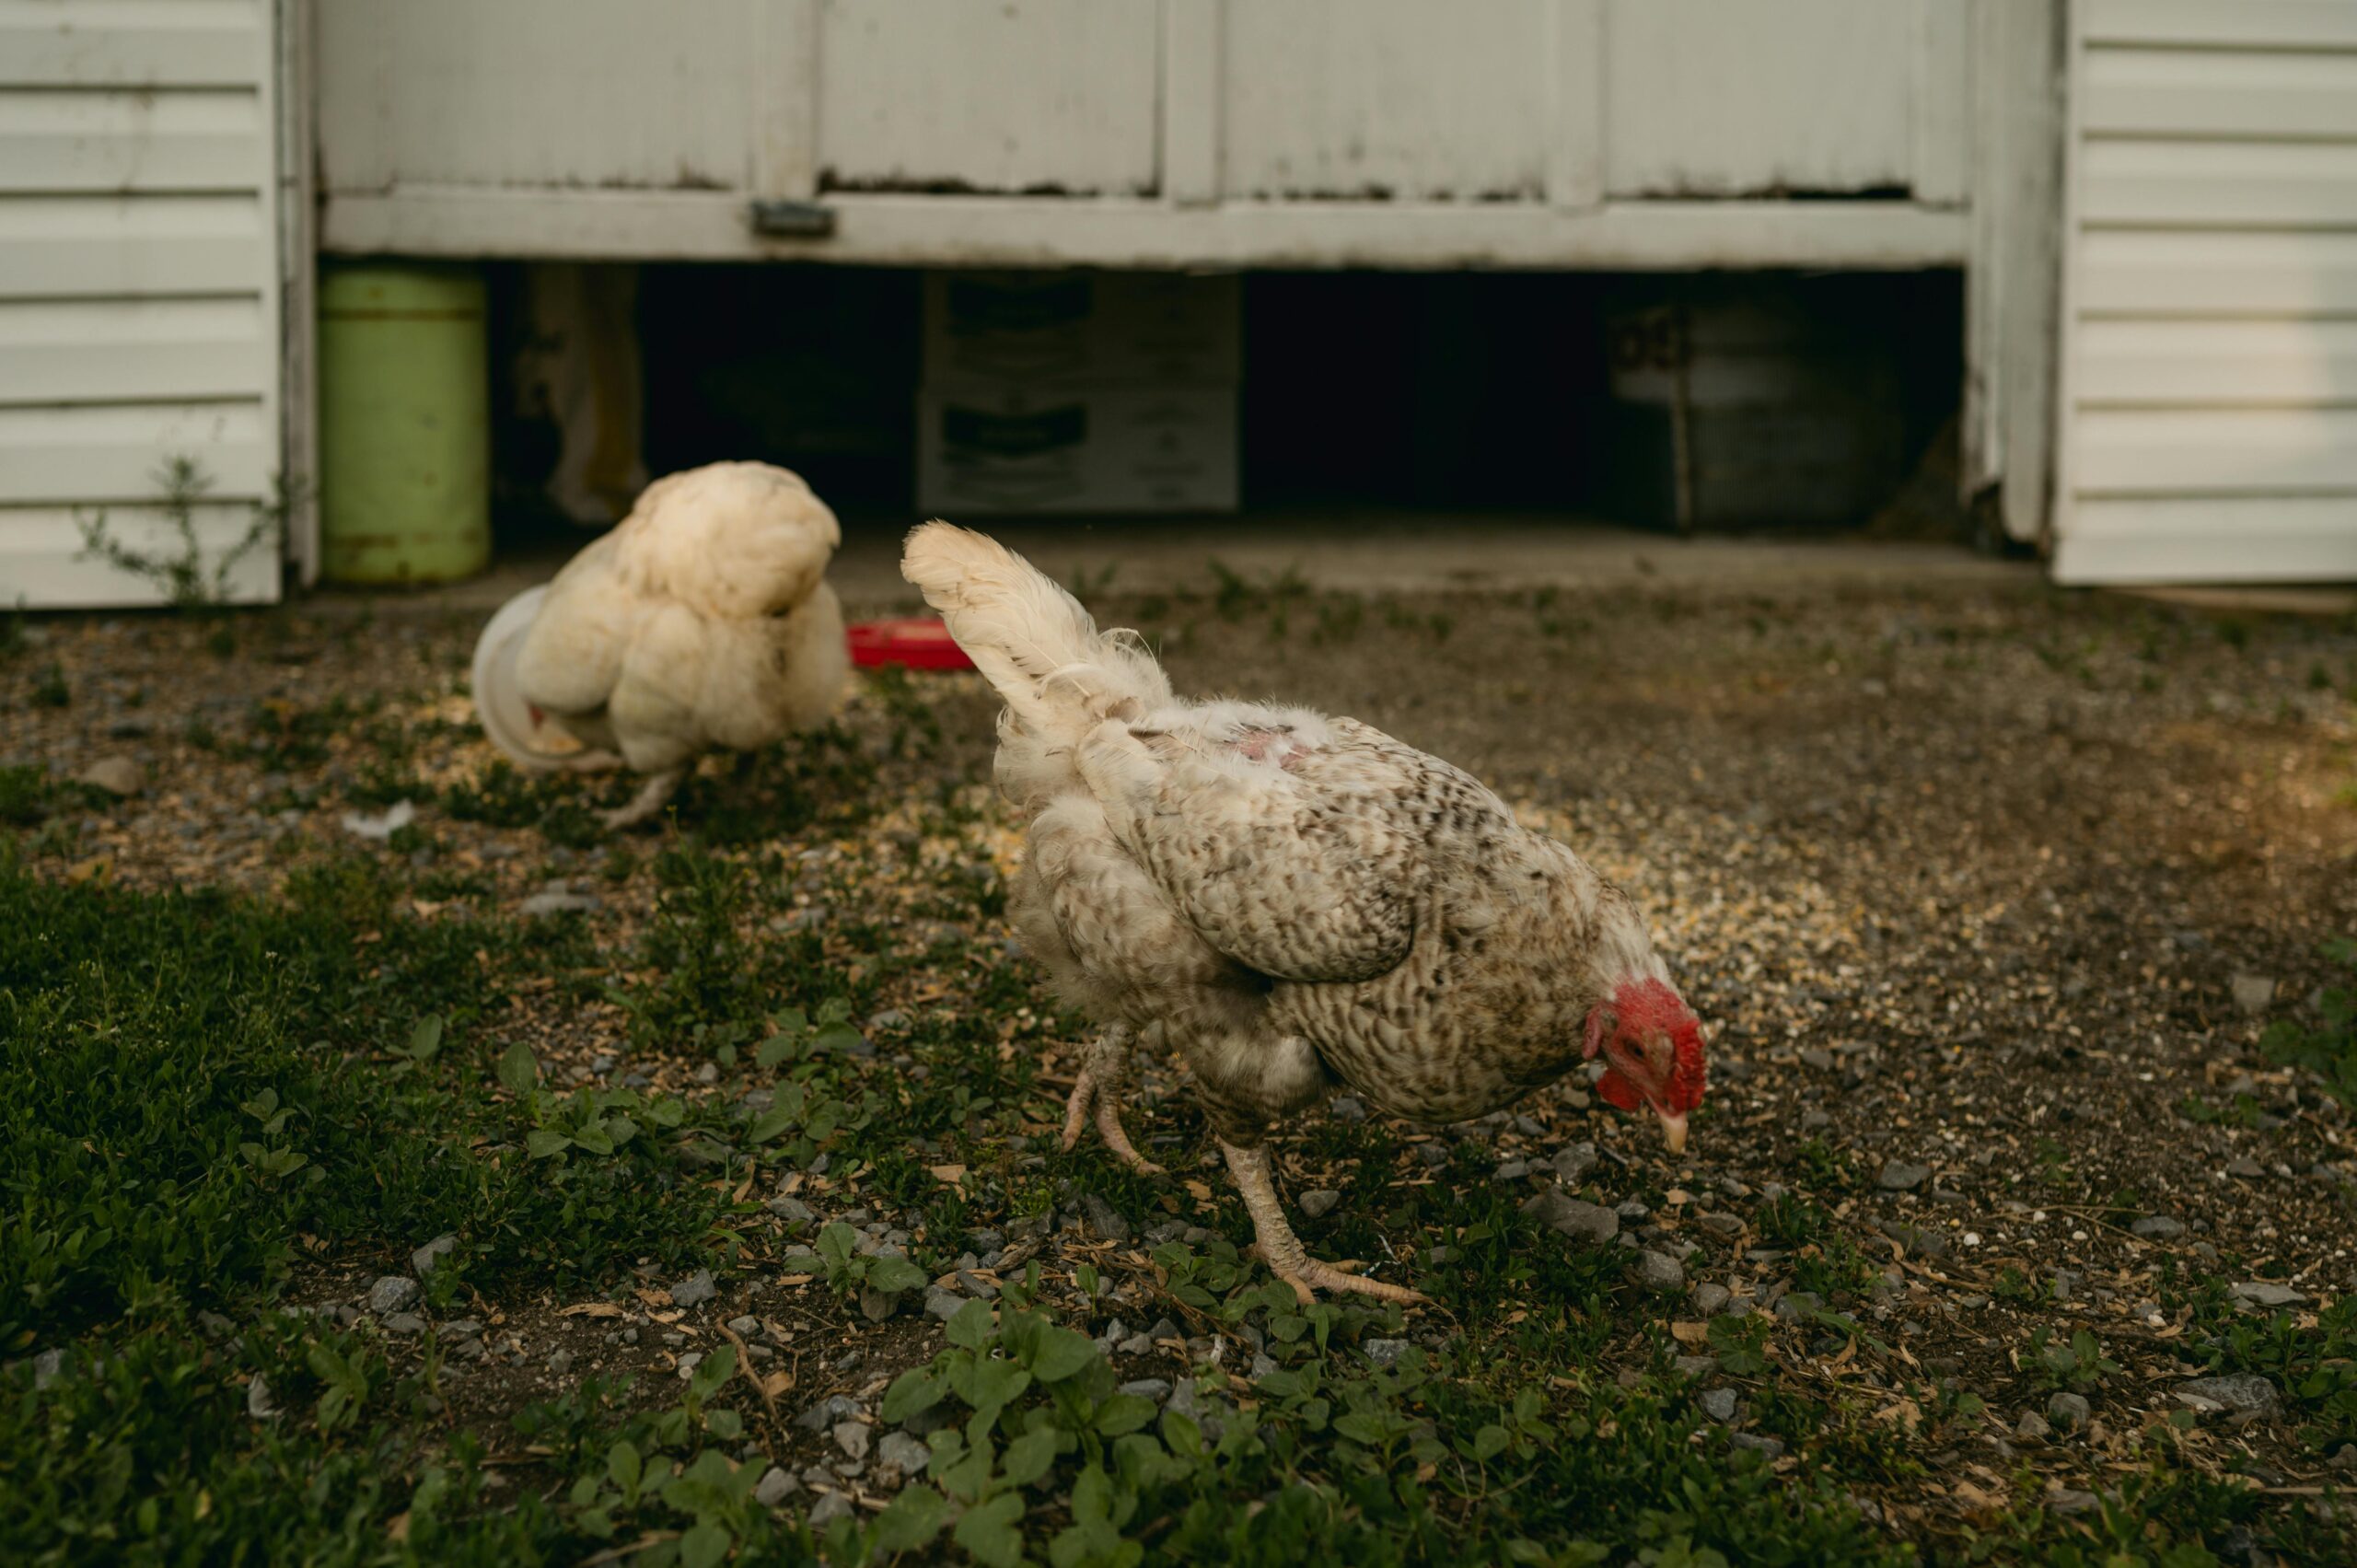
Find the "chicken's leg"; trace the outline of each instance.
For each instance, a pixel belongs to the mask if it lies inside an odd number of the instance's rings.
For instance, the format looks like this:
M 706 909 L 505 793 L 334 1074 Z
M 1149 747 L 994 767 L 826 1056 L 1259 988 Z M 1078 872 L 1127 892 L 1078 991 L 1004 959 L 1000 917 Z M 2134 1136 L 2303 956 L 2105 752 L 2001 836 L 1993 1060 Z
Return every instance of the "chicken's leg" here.
M 1119 1098 L 1127 1076 L 1130 1056 L 1129 1030 L 1125 1025 L 1110 1024 L 1087 1048 L 1074 1090 L 1068 1099 L 1062 1144 L 1067 1152 L 1075 1146 L 1093 1103 L 1095 1124 L 1112 1155 L 1140 1175 L 1162 1174 L 1164 1167 L 1146 1159 L 1132 1145 L 1120 1121 Z
M 682 767 L 665 770 L 649 776 L 630 801 L 623 806 L 599 814 L 606 827 L 616 830 L 634 826 L 658 815 L 684 779 L 686 770 Z
M 1371 1280 L 1345 1271 L 1348 1266 L 1330 1265 L 1309 1257 L 1285 1218 L 1272 1181 L 1270 1156 L 1265 1144 L 1243 1148 L 1222 1138 L 1221 1148 L 1255 1225 L 1257 1249 L 1272 1272 L 1291 1284 L 1303 1304 L 1310 1303 L 1317 1290 L 1356 1293 L 1385 1300 L 1411 1304 L 1423 1303 L 1428 1298 L 1404 1286 Z

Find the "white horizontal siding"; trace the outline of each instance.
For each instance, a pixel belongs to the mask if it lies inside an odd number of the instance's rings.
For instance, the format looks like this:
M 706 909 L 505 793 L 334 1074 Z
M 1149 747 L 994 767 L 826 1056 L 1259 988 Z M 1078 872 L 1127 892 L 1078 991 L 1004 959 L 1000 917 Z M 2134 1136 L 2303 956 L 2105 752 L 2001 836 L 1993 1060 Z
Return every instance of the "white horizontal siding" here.
M 2082 584 L 2357 581 L 2357 505 L 2340 496 L 2187 497 L 2086 498 L 2074 505 L 2071 527 L 2057 542 L 2052 569 L 2059 581 Z
M 2261 404 L 2357 407 L 2357 320 L 2223 319 L 2163 320 L 2114 317 L 2082 322 L 2079 344 L 2081 374 L 2075 389 L 2082 406 L 2211 407 Z
M 266 17 L 244 0 L 0 0 L 0 85 L 78 88 L 192 87 L 249 88 Z
M 189 457 L 207 481 L 195 528 L 208 558 L 237 544 L 273 490 L 281 460 L 274 6 L 278 0 L 0 0 L 0 598 L 44 608 L 153 603 L 154 586 L 86 556 L 75 517 L 103 510 L 111 534 L 134 549 L 177 558 L 181 549 L 156 505 L 166 463 Z M 282 571 L 275 542 L 239 560 L 231 590 L 245 598 L 275 598 Z
M 2093 44 L 2165 45 L 2207 45 L 2231 48 L 2357 49 L 2357 6 L 2345 0 L 2077 0 L 2085 13 L 2085 37 Z
M 272 262 L 270 216 L 259 192 L 192 196 L 0 196 L 0 298 L 248 293 Z
M 275 442 L 258 401 L 176 404 L 145 403 L 99 407 L 39 406 L 0 407 L 0 468 L 9 471 L 11 486 L 31 494 L 71 495 L 88 502 L 124 504 L 153 500 L 158 490 L 159 454 L 201 453 L 215 494 L 232 496 L 268 494 L 273 488 Z
M 2357 4 L 2281 0 L 2088 0 L 2074 7 L 2060 479 L 2054 573 L 2067 582 L 2282 581 L 2357 577 Z
M 2081 218 L 2091 225 L 2243 228 L 2254 226 L 2357 228 L 2357 141 L 2197 142 L 2103 139 L 2089 142 L 2082 156 Z
M 2177 138 L 2341 136 L 2357 135 L 2357 52 L 2098 47 L 2090 50 L 2081 85 L 2082 130 L 2089 135 L 2165 135 Z
M 2084 232 L 2079 238 L 2077 267 L 2082 313 L 2089 319 L 2117 313 L 2150 316 L 2243 316 L 2319 317 L 2357 312 L 2357 233 L 2287 233 L 2260 231 L 2166 232 L 2147 230 Z
M 257 94 L 222 91 L 116 89 L 85 92 L 0 88 L 0 187 L 14 192 L 161 192 L 251 190 L 266 189 L 273 173 L 271 126 Z
M 2220 496 L 2322 494 L 2350 494 L 2352 520 L 2357 520 L 2357 411 L 2282 408 L 2127 410 L 2082 407 L 2075 486 L 2081 496 L 2201 494 Z
M 111 505 L 82 507 L 21 506 L 0 511 L 0 581 L 33 609 L 83 609 L 159 604 L 165 597 L 153 581 L 118 572 L 87 554 L 79 519 L 102 515 L 110 537 L 140 554 L 177 559 L 185 548 L 168 518 L 153 505 Z M 245 540 L 254 515 L 248 505 L 206 503 L 197 507 L 191 521 L 204 562 L 217 562 Z M 279 598 L 282 570 L 278 550 L 267 544 L 240 557 L 230 575 L 226 597 L 241 602 L 269 602 Z

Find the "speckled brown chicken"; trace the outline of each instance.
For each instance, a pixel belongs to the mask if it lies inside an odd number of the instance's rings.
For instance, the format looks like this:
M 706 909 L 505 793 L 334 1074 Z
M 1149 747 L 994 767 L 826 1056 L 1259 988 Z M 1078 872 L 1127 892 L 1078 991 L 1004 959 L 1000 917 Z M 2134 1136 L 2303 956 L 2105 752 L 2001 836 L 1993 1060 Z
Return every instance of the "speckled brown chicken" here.
M 1459 770 L 1355 721 L 1274 704 L 1179 699 L 1133 633 L 1099 632 L 1082 606 L 1026 562 L 985 537 L 935 521 L 911 532 L 901 565 L 1007 704 L 999 725 L 998 785 L 1028 820 L 1028 854 L 1011 900 L 1019 933 L 1064 997 L 1103 1022 L 1067 1109 L 1067 1147 L 1090 1114 L 1118 1156 L 1150 1172 L 1123 1132 L 1117 1104 L 1131 1048 L 1143 1035 L 1183 1058 L 1254 1220 L 1261 1256 L 1306 1299 L 1318 1288 L 1415 1300 L 1414 1293 L 1309 1259 L 1285 1220 L 1274 1191 L 1265 1139 L 1273 1121 L 1308 1107 L 1341 1084 L 1392 1115 L 1441 1123 L 1493 1110 L 1601 1051 L 1608 1063 L 1597 1090 L 1620 1109 L 1652 1106 L 1676 1151 L 1705 1086 L 1701 1038 L 1630 900 L 1564 846 L 1521 828 L 1500 798 Z

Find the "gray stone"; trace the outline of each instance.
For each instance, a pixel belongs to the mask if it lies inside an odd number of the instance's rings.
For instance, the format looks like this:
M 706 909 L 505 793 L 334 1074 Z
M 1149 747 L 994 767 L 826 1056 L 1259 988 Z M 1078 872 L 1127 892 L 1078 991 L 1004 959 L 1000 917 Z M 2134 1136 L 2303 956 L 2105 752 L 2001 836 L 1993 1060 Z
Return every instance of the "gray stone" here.
M 2015 1429 L 2016 1435 L 2026 1439 L 2043 1439 L 2050 1434 L 2051 1428 L 2046 1418 L 2035 1410 L 2024 1411 Z
M 754 1501 L 764 1507 L 776 1508 L 799 1489 L 799 1483 L 793 1475 L 782 1468 L 772 1465 L 764 1472 L 753 1492 Z
M 2132 1235 L 2148 1239 L 2169 1239 L 2182 1235 L 2186 1228 L 2182 1222 L 2171 1217 L 2159 1215 L 2147 1215 L 2134 1220 L 2130 1227 Z
M 2332 1455 L 2328 1463 L 2329 1469 L 2340 1471 L 2357 1471 L 2357 1442 L 2344 1444 Z
M 1683 1267 L 1678 1260 L 1659 1251 L 1644 1249 L 1639 1251 L 1631 1266 L 1631 1276 L 1645 1289 L 1665 1292 L 1683 1291 L 1687 1283 Z
M 1528 1175 L 1530 1167 L 1527 1161 L 1516 1159 L 1504 1162 L 1497 1166 L 1493 1173 L 1493 1179 L 1503 1182 L 1521 1180 Z
M 1674 1358 L 1674 1365 L 1680 1376 L 1689 1379 L 1703 1377 L 1717 1370 L 1717 1364 L 1714 1357 L 1708 1355 L 1681 1355 Z
M 1783 1455 L 1784 1446 L 1781 1439 L 1738 1432 L 1730 1434 L 1729 1442 L 1734 1448 L 1753 1450 L 1761 1453 L 1766 1460 L 1771 1463 Z
M 1354 1096 L 1341 1095 L 1332 1098 L 1328 1103 L 1327 1109 L 1335 1119 L 1350 1122 L 1364 1122 L 1369 1114 L 1364 1102 Z
M 1620 1218 L 1611 1209 L 1569 1197 L 1559 1189 L 1546 1189 L 1522 1204 L 1522 1212 L 1568 1237 L 1597 1245 L 1611 1241 L 1620 1232 Z
M 714 1278 L 710 1269 L 702 1269 L 673 1284 L 669 1291 L 674 1305 L 683 1307 L 697 1306 L 712 1298 L 716 1292 Z
M 2065 1391 L 2055 1393 L 2048 1402 L 2046 1413 L 2049 1421 L 2065 1432 L 2075 1432 L 2084 1428 L 2092 1416 L 2089 1401 L 2079 1394 Z
M 1192 1379 L 1180 1379 L 1173 1388 L 1167 1405 L 1167 1409 L 1194 1420 L 1207 1439 L 1215 1443 L 1225 1432 L 1225 1402 L 1214 1395 L 1204 1395 Z
M 1693 1293 L 1693 1302 L 1697 1311 L 1706 1317 L 1714 1316 L 1722 1312 L 1731 1299 L 1729 1291 L 1724 1286 L 1714 1283 L 1705 1283 L 1696 1287 Z
M 416 1314 L 406 1312 L 386 1313 L 379 1320 L 386 1332 L 402 1335 L 413 1335 L 424 1333 L 426 1327 L 424 1319 Z
M 2305 1303 L 2307 1297 L 2296 1289 L 2275 1282 L 2250 1281 L 2233 1283 L 2230 1287 L 2230 1294 L 2239 1300 L 2261 1307 L 2281 1307 Z
M 796 1198 L 786 1196 L 780 1196 L 768 1201 L 763 1206 L 793 1226 L 809 1223 L 816 1215 L 808 1204 Z
M 1120 1385 L 1117 1391 L 1123 1394 L 1144 1398 L 1158 1405 L 1167 1399 L 1172 1391 L 1172 1384 L 1166 1379 L 1150 1377 L 1132 1380 Z
M 1900 1243 L 1909 1254 L 1921 1258 L 1939 1259 L 1945 1256 L 1949 1250 L 1949 1242 L 1937 1231 L 1907 1224 L 1886 1223 L 1880 1227 L 1886 1236 Z
M 550 1355 L 547 1362 L 548 1369 L 553 1374 L 562 1376 L 569 1372 L 574 1358 L 569 1351 L 559 1349 Z
M 1932 1176 L 1930 1167 L 1893 1159 L 1885 1164 L 1877 1178 L 1877 1185 L 1885 1191 L 1911 1191 L 1920 1186 Z
M 446 1233 L 434 1238 L 413 1251 L 412 1257 L 412 1267 L 421 1279 L 430 1277 L 443 1260 L 455 1252 L 458 1243 L 455 1234 Z
M 1736 1411 L 1737 1398 L 1735 1390 L 1728 1388 L 1717 1388 L 1705 1390 L 1697 1398 L 1705 1413 L 1714 1421 L 1723 1423 L 1732 1421 Z
M 822 1493 L 808 1514 L 807 1522 L 814 1530 L 820 1530 L 836 1520 L 850 1516 L 853 1512 L 853 1504 L 842 1492 L 828 1491 Z
M 924 1302 L 924 1310 L 927 1315 L 946 1323 L 955 1317 L 964 1305 L 966 1299 L 954 1292 L 937 1285 L 934 1285 L 927 1288 Z
M 75 775 L 75 781 L 118 797 L 128 797 L 139 794 L 145 787 L 145 772 L 136 761 L 126 756 L 112 755 L 96 760 Z
M 1131 1239 L 1132 1230 L 1129 1221 L 1098 1194 L 1084 1193 L 1079 1201 L 1090 1229 L 1099 1237 L 1117 1243 L 1125 1243 Z
M 1372 1339 L 1364 1342 L 1362 1349 L 1371 1363 L 1378 1366 L 1387 1368 L 1395 1365 L 1411 1347 L 1410 1342 L 1403 1339 Z
M 904 1476 L 913 1476 L 924 1470 L 930 1463 L 930 1450 L 923 1443 L 903 1432 L 895 1432 L 885 1434 L 877 1443 L 877 1457 L 879 1463 L 899 1469 Z
M 258 1373 L 248 1383 L 247 1408 L 250 1416 L 258 1420 L 273 1419 L 280 1411 L 263 1376 Z
M 2255 1016 L 2264 1013 L 2274 999 L 2277 981 L 2271 977 L 2247 972 L 2238 972 L 2232 978 L 2231 988 L 2233 999 L 2237 1007 L 2247 1016 Z
M 704 1360 L 704 1353 L 692 1351 L 681 1353 L 678 1358 L 675 1369 L 677 1376 L 683 1380 L 690 1378 L 696 1368 Z
M 1792 1291 L 1778 1299 L 1774 1307 L 1775 1315 L 1781 1319 L 1789 1322 L 1801 1322 L 1812 1320 L 1815 1315 L 1823 1309 L 1823 1299 L 1814 1292 Z
M 2253 1373 L 2200 1377 L 2177 1385 L 2171 1392 L 2179 1402 L 2199 1411 L 2252 1411 L 2262 1415 L 2272 1414 L 2279 1407 L 2281 1398 L 2274 1384 L 2267 1377 Z
M 761 1330 L 762 1326 L 759 1318 L 750 1315 L 743 1315 L 730 1320 L 728 1326 L 731 1331 L 742 1337 L 749 1338 Z
M 888 1321 L 900 1311 L 906 1299 L 903 1293 L 882 1291 L 864 1284 L 859 1294 L 859 1305 L 862 1314 L 869 1322 L 881 1323 Z
M 1596 1165 L 1599 1157 L 1594 1143 L 1583 1142 L 1566 1145 L 1556 1152 L 1550 1162 L 1560 1181 L 1570 1186 L 1576 1186 Z
M 567 912 L 587 912 L 601 908 L 601 900 L 593 894 L 574 892 L 563 881 L 557 881 L 521 900 L 517 907 L 518 912 L 527 917 L 539 918 Z
M 837 1446 L 850 1458 L 855 1461 L 865 1461 L 869 1451 L 872 1437 L 871 1429 L 865 1422 L 847 1420 L 833 1424 L 830 1434 Z
M 815 1434 L 825 1431 L 833 1423 L 859 1413 L 862 1408 L 857 1400 L 843 1395 L 836 1395 L 808 1406 L 795 1418 L 794 1423 L 797 1428 Z
M 1255 1381 L 1274 1375 L 1279 1369 L 1277 1362 L 1264 1353 L 1254 1353 L 1248 1370 L 1248 1377 Z
M 380 1316 L 403 1310 L 412 1305 L 418 1298 L 419 1289 L 416 1281 L 407 1276 L 381 1276 L 371 1285 L 367 1297 L 368 1308 Z
M 2225 1168 L 2228 1175 L 2244 1179 L 2260 1179 L 2266 1175 L 2265 1168 L 2247 1155 L 2229 1161 Z
M 33 1358 L 34 1387 L 37 1391 L 45 1389 L 53 1385 L 62 1374 L 64 1364 L 64 1352 L 62 1348 L 53 1347 L 38 1353 Z M 262 1381 L 258 1374 L 253 1381 L 257 1386 Z
M 1305 1215 L 1311 1218 L 1322 1217 L 1333 1209 L 1340 1201 L 1341 1194 L 1337 1191 L 1318 1189 L 1301 1193 L 1297 1200 L 1297 1205 Z

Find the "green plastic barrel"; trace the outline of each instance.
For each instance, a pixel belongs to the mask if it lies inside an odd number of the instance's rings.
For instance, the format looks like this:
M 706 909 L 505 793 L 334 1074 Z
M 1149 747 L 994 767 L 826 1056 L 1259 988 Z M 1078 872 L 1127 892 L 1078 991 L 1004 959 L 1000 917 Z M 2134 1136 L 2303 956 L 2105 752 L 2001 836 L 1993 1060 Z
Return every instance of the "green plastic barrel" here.
M 333 582 L 374 586 L 450 582 L 482 572 L 490 558 L 490 454 L 485 287 L 480 275 L 465 269 L 413 264 L 366 263 L 323 269 L 319 288 L 319 492 L 322 575 Z

